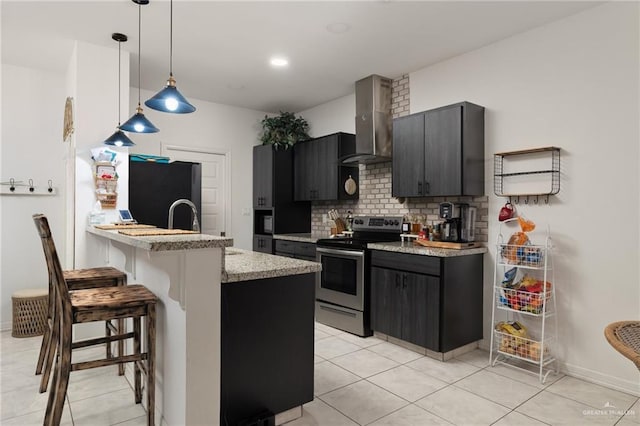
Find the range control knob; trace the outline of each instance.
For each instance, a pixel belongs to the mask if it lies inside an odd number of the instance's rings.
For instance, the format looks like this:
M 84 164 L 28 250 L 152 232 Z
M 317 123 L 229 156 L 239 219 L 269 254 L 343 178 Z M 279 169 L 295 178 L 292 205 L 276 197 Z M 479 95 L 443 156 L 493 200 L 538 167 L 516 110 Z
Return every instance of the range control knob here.
M 389 221 L 388 220 L 384 220 L 384 225 L 387 226 L 389 225 Z
M 399 226 L 399 221 L 398 220 L 394 220 L 393 225 L 397 226 L 398 224 Z

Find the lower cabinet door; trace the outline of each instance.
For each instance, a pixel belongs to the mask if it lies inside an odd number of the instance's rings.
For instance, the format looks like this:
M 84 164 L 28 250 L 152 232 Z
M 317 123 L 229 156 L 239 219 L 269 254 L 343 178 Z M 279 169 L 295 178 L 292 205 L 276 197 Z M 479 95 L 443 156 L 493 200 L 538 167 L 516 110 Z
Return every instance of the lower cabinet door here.
M 272 237 L 268 236 L 260 236 L 254 235 L 253 244 L 253 251 L 261 252 L 266 253 L 272 254 L 273 252 L 272 241 L 273 243 Z
M 376 267 L 371 267 L 371 325 L 372 329 L 381 333 L 398 338 L 402 338 L 402 298 L 400 293 L 401 289 L 401 273 L 388 269 Z
M 426 275 L 402 272 L 402 290 L 403 308 L 401 312 L 402 322 L 402 339 L 435 351 L 440 351 L 439 337 L 440 321 L 440 278 Z

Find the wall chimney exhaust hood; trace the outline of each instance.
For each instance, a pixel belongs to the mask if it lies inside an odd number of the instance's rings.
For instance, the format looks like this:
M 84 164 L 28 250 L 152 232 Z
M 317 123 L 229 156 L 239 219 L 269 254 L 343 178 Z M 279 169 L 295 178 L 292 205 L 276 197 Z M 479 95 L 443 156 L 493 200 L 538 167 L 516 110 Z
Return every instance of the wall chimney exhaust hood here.
M 348 156 L 341 161 L 344 163 L 362 163 L 366 164 L 390 161 L 392 156 L 392 116 L 391 112 L 392 80 L 378 75 L 372 75 L 356 82 L 356 115 L 355 119 L 356 137 L 356 153 Z

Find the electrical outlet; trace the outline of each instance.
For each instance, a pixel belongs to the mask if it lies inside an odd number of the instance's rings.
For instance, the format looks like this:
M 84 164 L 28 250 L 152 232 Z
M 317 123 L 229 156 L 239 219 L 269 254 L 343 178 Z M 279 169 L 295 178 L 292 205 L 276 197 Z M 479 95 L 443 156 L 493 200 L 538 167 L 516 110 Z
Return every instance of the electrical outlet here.
M 244 216 L 250 216 L 251 214 L 251 212 L 249 208 L 243 208 L 241 214 Z
M 329 215 L 330 214 L 326 213 L 323 216 L 323 223 L 326 224 L 330 222 L 331 222 L 331 218 L 330 220 Z

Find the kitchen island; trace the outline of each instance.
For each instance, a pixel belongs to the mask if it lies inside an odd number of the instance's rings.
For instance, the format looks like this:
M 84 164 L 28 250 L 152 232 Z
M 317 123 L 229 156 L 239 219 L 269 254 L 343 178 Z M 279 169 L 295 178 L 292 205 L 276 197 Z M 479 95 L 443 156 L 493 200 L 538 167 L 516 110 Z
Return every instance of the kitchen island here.
M 315 273 L 322 269 L 319 263 L 227 247 L 222 281 L 221 406 L 220 424 L 252 424 L 275 415 L 275 425 L 281 424 L 302 415 L 302 404 L 313 401 Z
M 200 234 L 129 237 L 112 230 L 102 230 L 89 226 L 86 231 L 95 238 L 98 247 L 103 247 L 104 263 L 127 272 L 130 283 L 142 283 L 158 296 L 160 302 L 158 306 L 156 390 L 156 417 L 168 425 L 201 424 L 215 424 L 221 413 L 221 370 L 223 338 L 229 334 L 222 331 L 221 323 L 243 328 L 250 314 L 240 314 L 243 305 L 252 306 L 259 301 L 265 301 L 271 295 L 277 295 L 279 300 L 262 307 L 265 311 L 282 312 L 290 311 L 303 317 L 294 319 L 310 328 L 311 342 L 302 341 L 311 353 L 310 375 L 312 387 L 313 367 L 313 307 L 309 318 L 303 301 L 297 309 L 289 293 L 296 285 L 313 296 L 313 275 L 321 266 L 310 262 L 250 252 L 229 247 L 233 244 L 233 239 Z M 236 345 L 250 345 L 254 354 L 268 346 L 272 347 L 274 342 L 265 342 L 259 347 L 246 336 L 232 332 L 231 336 L 237 338 Z M 251 382 L 243 382 L 232 402 L 244 405 L 255 397 L 244 391 Z M 280 324 L 273 324 L 272 314 L 264 317 L 260 326 L 277 329 Z M 229 301 L 234 311 L 226 313 L 222 306 L 223 294 L 229 292 Z M 279 349 L 279 359 L 294 359 L 297 355 Z M 288 364 L 279 363 L 286 369 Z M 238 321 L 234 315 L 240 315 Z

